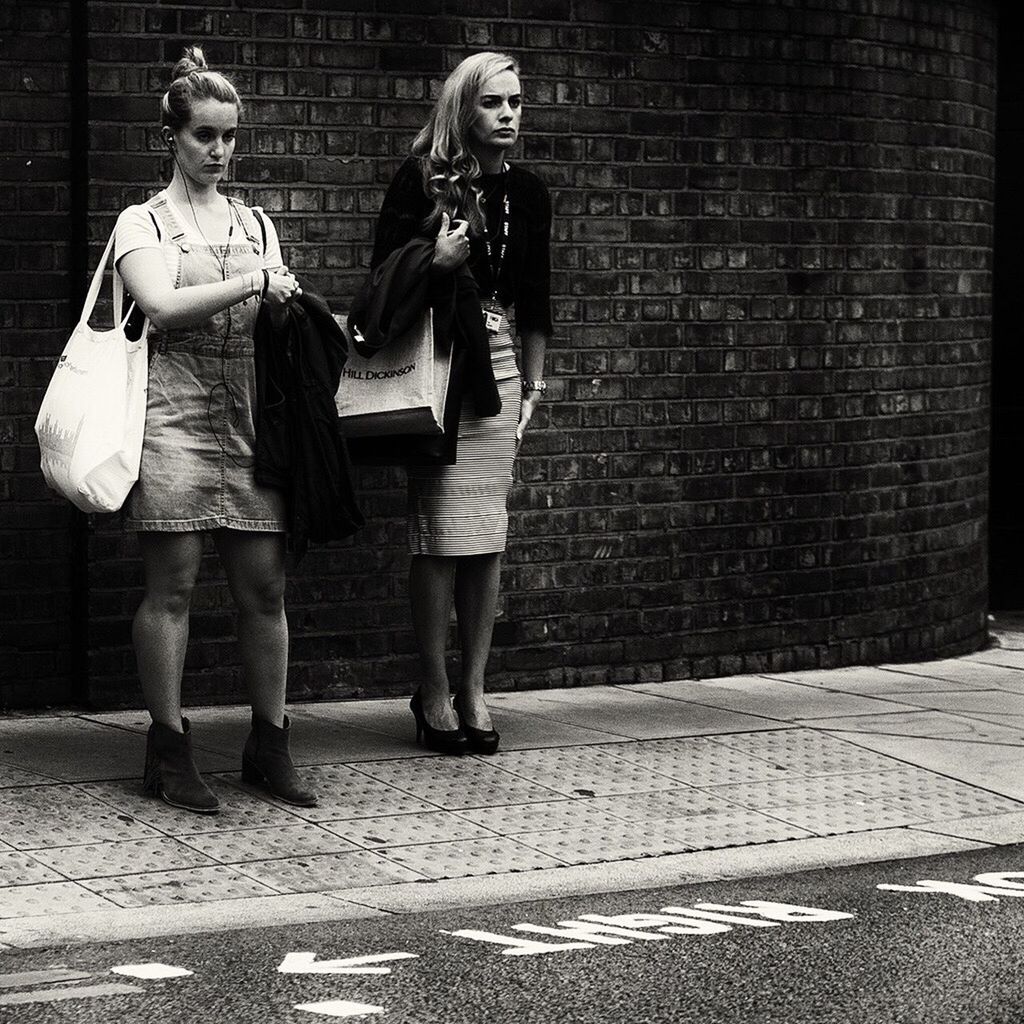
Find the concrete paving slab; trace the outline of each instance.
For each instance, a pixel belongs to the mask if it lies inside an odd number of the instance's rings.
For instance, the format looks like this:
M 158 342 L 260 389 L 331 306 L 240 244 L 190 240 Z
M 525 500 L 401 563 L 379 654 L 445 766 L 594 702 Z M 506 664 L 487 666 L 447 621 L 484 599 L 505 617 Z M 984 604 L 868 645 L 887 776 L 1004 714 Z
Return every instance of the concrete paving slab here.
M 58 783 L 62 780 L 50 776 L 28 771 L 0 762 L 0 789 L 25 786 L 38 786 Z
M 220 801 L 220 812 L 215 815 L 201 815 L 172 807 L 155 798 L 144 796 L 138 783 L 121 780 L 83 784 L 81 789 L 129 820 L 145 823 L 151 831 L 176 836 L 216 831 L 297 824 L 302 821 L 282 805 L 269 803 L 232 786 L 222 778 L 208 775 L 206 780 Z
M 108 909 L 114 904 L 74 882 L 61 881 L 35 884 L 18 885 L 5 888 L 0 903 L 0 919 L 14 919 L 53 914 L 82 914 L 92 911 Z M 7 927 L 0 924 L 0 934 Z
M 831 670 L 812 670 L 781 674 L 766 674 L 762 678 L 811 686 L 842 693 L 866 696 L 892 696 L 901 700 L 903 694 L 912 695 L 919 691 L 964 690 L 963 684 L 955 681 L 922 676 L 875 667 L 865 668 L 856 667 Z
M 783 819 L 775 813 L 767 814 L 741 807 L 732 807 L 727 810 L 717 810 L 689 817 L 662 822 L 656 826 L 659 832 L 682 841 L 693 850 L 716 849 L 772 843 L 811 836 L 813 831 L 805 827 Z
M 422 879 L 424 874 L 408 868 L 375 852 L 361 851 L 247 862 L 236 869 L 281 893 L 314 892 Z
M 677 783 L 672 779 L 642 767 L 628 763 L 606 751 L 589 748 L 574 748 L 567 750 L 557 749 L 501 752 L 488 758 L 487 764 L 567 796 L 581 796 L 588 797 L 629 793 L 641 793 L 675 788 Z
M 956 836 L 996 845 L 1014 845 L 1024 843 L 1024 811 L 1012 812 L 979 816 L 955 818 L 941 821 L 927 821 L 914 827 L 920 830 L 949 836 Z
M 606 812 L 622 820 L 634 822 L 640 825 L 646 823 L 659 827 L 662 822 L 704 816 L 718 812 L 731 812 L 737 810 L 734 804 L 705 790 L 685 786 L 669 792 L 599 797 L 585 802 L 595 810 Z
M 916 737 L 975 742 L 979 744 L 995 744 L 1021 747 L 1024 743 L 1024 730 L 1013 728 L 934 710 L 913 710 L 896 714 L 868 715 L 802 720 L 801 725 L 830 732 L 833 736 L 848 737 L 854 735 L 883 735 L 908 738 Z M 898 752 L 891 755 L 899 757 Z
M 108 727 L 76 717 L 34 717 L 25 719 L 5 719 L 0 734 L 0 760 L 11 766 L 66 782 L 100 779 L 110 779 L 141 775 L 144 760 L 145 740 L 135 733 Z
M 1018 801 L 1024 801 L 1024 749 L 1018 746 L 994 745 L 932 736 L 897 736 L 881 734 L 839 732 L 838 734 L 857 744 L 899 758 L 928 770 Z
M 865 798 L 833 800 L 823 803 L 799 803 L 789 804 L 771 809 L 772 816 L 820 836 L 841 835 L 883 828 L 897 828 L 924 821 L 928 815 L 915 812 L 892 801 Z
M 356 845 L 333 832 L 311 823 L 299 824 L 193 835 L 182 837 L 181 843 L 215 861 L 225 864 L 235 864 L 269 859 L 343 852 L 357 849 Z
M 42 849 L 121 839 L 128 840 L 158 835 L 156 830 L 108 805 L 77 787 L 62 784 L 53 786 L 16 788 L 0 791 L 0 816 L 5 842 L 19 850 Z
M 478 824 L 499 835 L 515 835 L 523 833 L 552 830 L 619 825 L 625 816 L 612 813 L 606 808 L 598 806 L 603 798 L 592 799 L 566 799 L 544 803 L 502 807 L 469 809 L 455 812 L 461 817 Z
M 778 763 L 755 756 L 723 742 L 726 736 L 675 738 L 609 746 L 601 748 L 615 757 L 650 769 L 689 786 L 710 786 L 749 781 L 768 780 L 801 775 Z M 756 734 L 730 734 L 739 737 Z
M 549 801 L 560 794 L 555 790 L 514 776 L 476 757 L 418 759 L 402 762 L 375 762 L 360 764 L 359 769 L 386 785 L 410 794 L 441 809 L 447 810 Z
M 381 816 L 391 814 L 437 811 L 438 806 L 407 791 L 403 788 L 390 785 L 347 765 L 323 765 L 304 768 L 304 776 L 318 792 L 318 805 L 311 808 L 291 808 L 290 812 L 295 816 L 311 822 L 316 822 Z M 413 762 L 401 761 L 397 762 L 400 779 L 404 765 L 430 759 L 417 759 Z M 390 763 L 385 761 L 365 763 L 375 765 Z
M 389 815 L 380 817 L 323 823 L 323 827 L 332 831 L 349 842 L 365 849 L 378 850 L 382 848 L 467 839 L 491 838 L 494 832 L 456 813 L 444 811 L 433 811 L 417 814 Z
M 201 853 L 169 837 L 158 837 L 145 839 L 61 847 L 34 851 L 33 856 L 62 874 L 67 879 L 78 880 L 93 877 L 116 876 L 124 874 L 160 871 L 211 865 L 215 862 Z
M 375 712 L 377 704 L 383 705 L 376 716 L 361 713 L 357 716 L 360 726 L 350 725 L 344 708 L 328 706 L 323 713 L 309 709 L 309 705 L 297 705 L 291 712 L 297 737 L 299 720 L 328 721 L 335 723 L 335 727 L 346 731 L 340 734 L 336 748 L 342 752 L 341 760 L 347 763 L 393 757 L 423 756 L 430 753 L 415 743 L 415 726 L 407 701 L 367 702 Z M 491 698 L 493 724 L 501 735 L 501 749 L 506 750 L 587 745 L 615 740 L 615 735 L 506 708 Z M 379 730 L 375 733 L 368 728 L 371 724 Z
M 595 864 L 624 859 L 635 859 L 680 853 L 694 848 L 680 835 L 671 835 L 661 829 L 639 828 L 632 823 L 617 822 L 612 824 L 517 834 L 516 840 L 566 865 Z
M 0 852 L 0 888 L 5 887 L 37 883 L 67 881 L 66 877 L 47 866 L 29 854 L 20 852 Z
M 648 739 L 717 733 L 776 727 L 777 723 L 727 710 L 710 708 L 675 697 L 666 691 L 630 685 L 621 687 L 594 687 L 496 695 L 488 698 L 490 704 L 499 709 L 512 705 L 518 712 L 605 733 L 607 738 Z
M 289 706 L 289 714 L 297 720 L 309 718 L 326 719 L 348 727 L 357 728 L 408 742 L 409 749 L 414 749 L 415 727 L 409 704 L 409 697 L 356 701 L 341 701 L 295 704 Z
M 1024 694 L 1000 690 L 959 690 L 961 691 L 924 692 L 916 694 L 913 699 L 918 706 L 958 715 L 990 721 L 1024 732 Z
M 975 662 L 1015 668 L 1024 670 L 1024 642 L 1020 648 L 1008 648 L 997 646 L 988 648 L 963 656 L 961 660 L 971 662 Z
M 206 867 L 142 873 L 91 879 L 80 882 L 82 886 L 122 907 L 138 907 L 177 903 L 192 903 L 275 894 L 275 888 L 260 883 L 231 867 L 216 865 Z
M 711 681 L 676 681 L 660 684 L 634 684 L 628 689 L 662 696 L 771 720 L 770 728 L 777 728 L 780 721 L 796 721 L 812 717 L 818 718 L 848 715 L 898 713 L 904 705 L 893 701 L 829 691 L 816 687 L 760 677 L 728 677 Z M 715 729 L 720 732 L 745 730 Z
M 965 689 L 979 689 L 1002 688 L 1024 692 L 1024 670 L 985 662 L 956 658 L 924 663 L 886 666 L 895 673 L 953 682 Z
M 537 851 L 527 844 L 508 837 L 489 837 L 485 838 L 438 842 L 388 848 L 384 853 L 387 859 L 417 872 L 426 878 L 441 879 L 500 873 L 530 871 L 561 866 L 565 862 Z
M 713 742 L 745 756 L 762 761 L 775 769 L 774 774 L 763 778 L 783 778 L 795 775 L 809 777 L 871 772 L 882 772 L 902 768 L 901 763 L 811 729 L 790 728 L 780 730 L 716 737 Z

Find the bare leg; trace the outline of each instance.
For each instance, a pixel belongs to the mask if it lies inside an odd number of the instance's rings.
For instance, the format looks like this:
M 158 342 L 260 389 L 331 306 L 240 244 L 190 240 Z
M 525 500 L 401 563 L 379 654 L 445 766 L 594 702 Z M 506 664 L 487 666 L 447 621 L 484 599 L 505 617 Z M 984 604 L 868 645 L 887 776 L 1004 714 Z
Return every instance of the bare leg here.
M 181 733 L 181 682 L 189 632 L 189 611 L 192 592 L 199 570 L 203 546 L 202 533 L 140 532 L 138 537 L 144 572 L 145 594 L 133 621 L 132 633 L 138 672 L 145 702 L 153 720 Z
M 421 659 L 423 679 L 420 689 L 424 715 L 429 725 L 436 729 L 451 730 L 458 728 L 458 722 L 449 700 L 449 684 L 445 659 L 451 611 L 455 562 L 453 558 L 423 555 L 413 555 L 410 566 L 409 587 L 413 624 Z
M 288 630 L 284 607 L 285 573 L 285 539 L 284 534 L 219 530 L 213 535 L 238 612 L 236 629 L 244 675 L 254 714 L 278 727 L 283 727 L 288 657 Z
M 459 690 L 459 704 L 469 726 L 487 730 L 493 727 L 484 699 L 485 672 L 490 651 L 500 583 L 500 553 L 461 557 L 456 568 L 454 595 L 462 655 L 462 674 Z

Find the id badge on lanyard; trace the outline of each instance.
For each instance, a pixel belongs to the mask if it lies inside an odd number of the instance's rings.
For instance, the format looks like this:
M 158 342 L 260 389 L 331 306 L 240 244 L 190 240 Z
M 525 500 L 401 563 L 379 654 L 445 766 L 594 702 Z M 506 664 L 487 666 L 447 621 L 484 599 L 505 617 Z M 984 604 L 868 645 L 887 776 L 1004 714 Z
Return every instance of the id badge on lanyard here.
M 485 325 L 488 332 L 496 334 L 500 331 L 502 318 L 500 313 L 490 310 L 484 309 Z

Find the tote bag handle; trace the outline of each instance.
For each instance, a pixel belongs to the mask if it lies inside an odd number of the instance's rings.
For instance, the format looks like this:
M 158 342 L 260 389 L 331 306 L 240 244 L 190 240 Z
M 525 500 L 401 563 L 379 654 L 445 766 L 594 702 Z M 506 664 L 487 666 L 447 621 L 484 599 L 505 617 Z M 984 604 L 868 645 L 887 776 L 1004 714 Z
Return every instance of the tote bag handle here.
M 79 322 L 80 325 L 87 325 L 93 313 L 103 282 L 104 275 L 115 243 L 115 232 L 112 232 L 92 279 L 84 304 Z M 124 284 L 115 266 L 113 273 L 113 314 L 114 326 L 124 332 L 128 321 L 137 304 L 133 301 L 127 312 L 123 314 Z M 140 336 L 133 344 L 137 344 L 145 339 L 148 333 L 149 321 L 147 316 L 144 322 Z

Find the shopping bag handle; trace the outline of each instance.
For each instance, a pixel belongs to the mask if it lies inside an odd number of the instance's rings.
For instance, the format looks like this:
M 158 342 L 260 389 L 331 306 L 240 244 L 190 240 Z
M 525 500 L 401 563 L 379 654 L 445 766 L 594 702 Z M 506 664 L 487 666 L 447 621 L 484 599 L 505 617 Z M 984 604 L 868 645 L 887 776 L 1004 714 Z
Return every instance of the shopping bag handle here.
M 83 307 L 79 323 L 87 326 L 93 311 L 101 289 L 104 275 L 115 241 L 115 234 L 112 232 L 102 257 L 94 273 Z M 116 291 L 115 287 L 115 318 L 119 312 Z
M 115 243 L 115 232 L 112 232 L 100 261 L 94 274 L 83 308 L 79 323 L 86 326 L 91 317 L 101 289 L 105 272 Z M 113 315 L 114 325 L 124 331 L 136 305 L 133 300 L 127 312 L 123 313 L 124 284 L 115 266 L 113 273 Z M 148 316 L 144 321 L 140 336 L 136 343 L 145 339 L 149 328 Z

